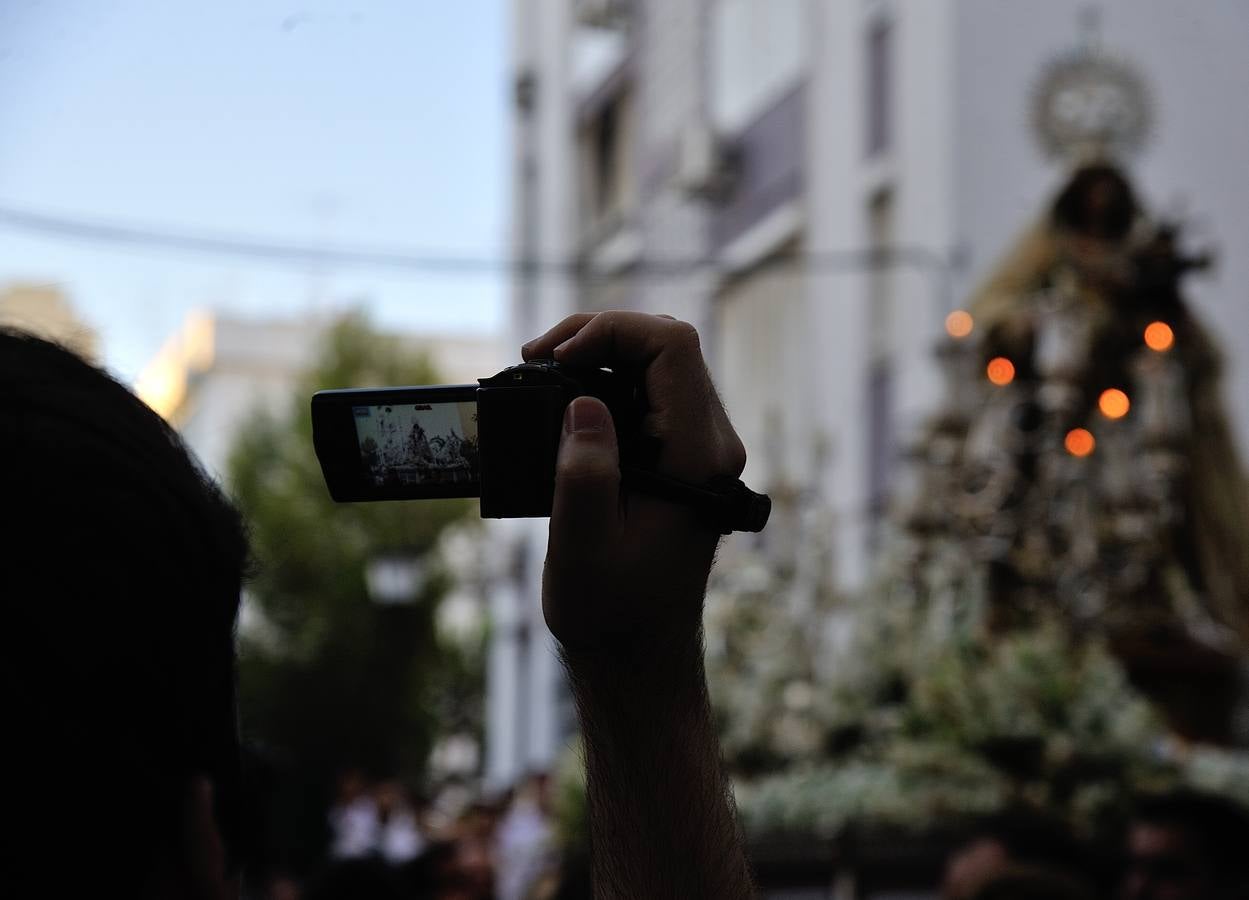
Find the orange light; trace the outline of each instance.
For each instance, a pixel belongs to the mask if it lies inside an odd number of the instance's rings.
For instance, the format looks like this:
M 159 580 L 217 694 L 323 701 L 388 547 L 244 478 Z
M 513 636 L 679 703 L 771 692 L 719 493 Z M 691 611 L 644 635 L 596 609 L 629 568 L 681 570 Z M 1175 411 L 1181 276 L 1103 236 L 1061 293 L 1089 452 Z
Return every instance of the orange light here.
M 945 328 L 950 337 L 957 339 L 964 338 L 972 332 L 974 323 L 971 315 L 963 310 L 955 310 L 946 317 Z
M 1099 398 L 1098 405 L 1102 414 L 1110 419 L 1119 419 L 1126 415 L 1130 408 L 1130 400 L 1125 392 L 1116 388 L 1104 390 Z
M 1015 368 L 1012 362 L 1004 357 L 995 357 L 989 361 L 986 370 L 988 379 L 994 384 L 1000 386 L 1009 385 L 1015 378 Z
M 1158 352 L 1165 352 L 1173 346 L 1174 340 L 1174 334 L 1172 329 L 1167 323 L 1160 321 L 1154 321 L 1147 326 L 1144 333 L 1144 339 L 1147 346 L 1151 349 Z
M 1095 439 L 1091 432 L 1083 428 L 1075 428 L 1067 433 L 1064 443 L 1066 450 L 1074 456 L 1082 458 L 1090 455 L 1094 450 L 1096 443 Z

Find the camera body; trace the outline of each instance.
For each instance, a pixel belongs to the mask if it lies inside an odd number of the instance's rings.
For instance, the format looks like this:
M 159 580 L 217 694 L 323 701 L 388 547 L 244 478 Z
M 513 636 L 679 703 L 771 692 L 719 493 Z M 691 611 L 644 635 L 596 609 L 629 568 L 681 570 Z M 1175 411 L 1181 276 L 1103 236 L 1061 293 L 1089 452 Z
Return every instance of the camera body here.
M 577 396 L 590 395 L 602 400 L 610 410 L 618 440 L 622 467 L 653 465 L 660 442 L 641 433 L 647 405 L 640 384 L 621 373 L 598 369 L 569 369 L 553 361 L 536 361 L 511 367 L 490 378 L 480 380 L 477 395 L 481 450 L 481 516 L 491 518 L 550 516 L 553 499 L 556 461 L 565 409 Z
M 340 502 L 480 496 L 482 518 L 549 517 L 553 499 L 556 458 L 565 409 L 574 398 L 587 394 L 601 399 L 611 411 L 619 443 L 622 467 L 651 468 L 658 454 L 658 441 L 641 433 L 647 405 L 640 381 L 624 373 L 601 369 L 569 369 L 554 361 L 535 361 L 513 366 L 474 385 L 333 390 L 317 392 L 312 399 L 314 446 L 333 499 Z

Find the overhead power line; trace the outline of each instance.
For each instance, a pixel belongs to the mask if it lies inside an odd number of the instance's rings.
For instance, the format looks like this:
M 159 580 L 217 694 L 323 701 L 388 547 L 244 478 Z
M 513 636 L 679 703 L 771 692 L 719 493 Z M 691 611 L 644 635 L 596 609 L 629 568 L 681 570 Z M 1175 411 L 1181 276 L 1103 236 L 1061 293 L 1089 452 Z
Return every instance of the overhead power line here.
M 152 226 L 139 226 L 71 218 L 0 206 L 0 227 L 51 237 L 147 249 L 225 256 L 292 265 L 387 269 L 450 275 L 502 274 L 521 277 L 551 275 L 597 280 L 640 277 L 671 278 L 706 269 L 721 270 L 727 266 L 717 258 L 644 259 L 610 271 L 599 271 L 591 260 L 528 260 L 515 258 L 474 256 L 384 248 L 318 245 L 217 233 L 197 233 Z M 950 268 L 949 260 L 937 252 L 921 247 L 899 247 L 815 253 L 796 251 L 768 256 L 751 270 L 796 267 L 832 272 L 850 272 L 889 268 L 914 268 L 944 275 Z

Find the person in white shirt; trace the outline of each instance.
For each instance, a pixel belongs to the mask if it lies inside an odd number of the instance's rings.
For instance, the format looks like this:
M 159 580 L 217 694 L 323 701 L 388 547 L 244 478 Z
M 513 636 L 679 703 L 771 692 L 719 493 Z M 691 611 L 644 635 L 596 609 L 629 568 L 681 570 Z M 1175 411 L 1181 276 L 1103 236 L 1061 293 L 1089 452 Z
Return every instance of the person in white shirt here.
M 331 859 L 338 861 L 366 858 L 378 852 L 381 828 L 377 806 L 367 783 L 362 774 L 353 770 L 346 773 L 340 778 L 338 800 L 328 814 L 332 835 L 329 854 Z

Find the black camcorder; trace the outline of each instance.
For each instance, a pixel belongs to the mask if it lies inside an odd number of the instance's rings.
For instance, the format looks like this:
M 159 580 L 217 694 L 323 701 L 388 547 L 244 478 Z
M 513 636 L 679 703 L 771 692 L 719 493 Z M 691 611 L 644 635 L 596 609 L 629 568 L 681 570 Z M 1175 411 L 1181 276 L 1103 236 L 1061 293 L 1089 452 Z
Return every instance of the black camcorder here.
M 619 445 L 623 488 L 695 507 L 710 525 L 723 532 L 762 530 L 770 512 L 770 500 L 731 477 L 696 486 L 661 475 L 654 470 L 662 446 L 656 437 L 645 434 L 642 425 L 648 409 L 641 381 L 625 372 L 602 369 L 571 369 L 553 361 L 533 361 L 508 368 L 473 385 L 326 390 L 312 396 L 313 442 L 332 498 L 339 502 L 479 497 L 482 518 L 549 517 L 553 500 L 556 458 L 565 408 L 577 396 L 590 395 L 601 399 L 611 412 Z

